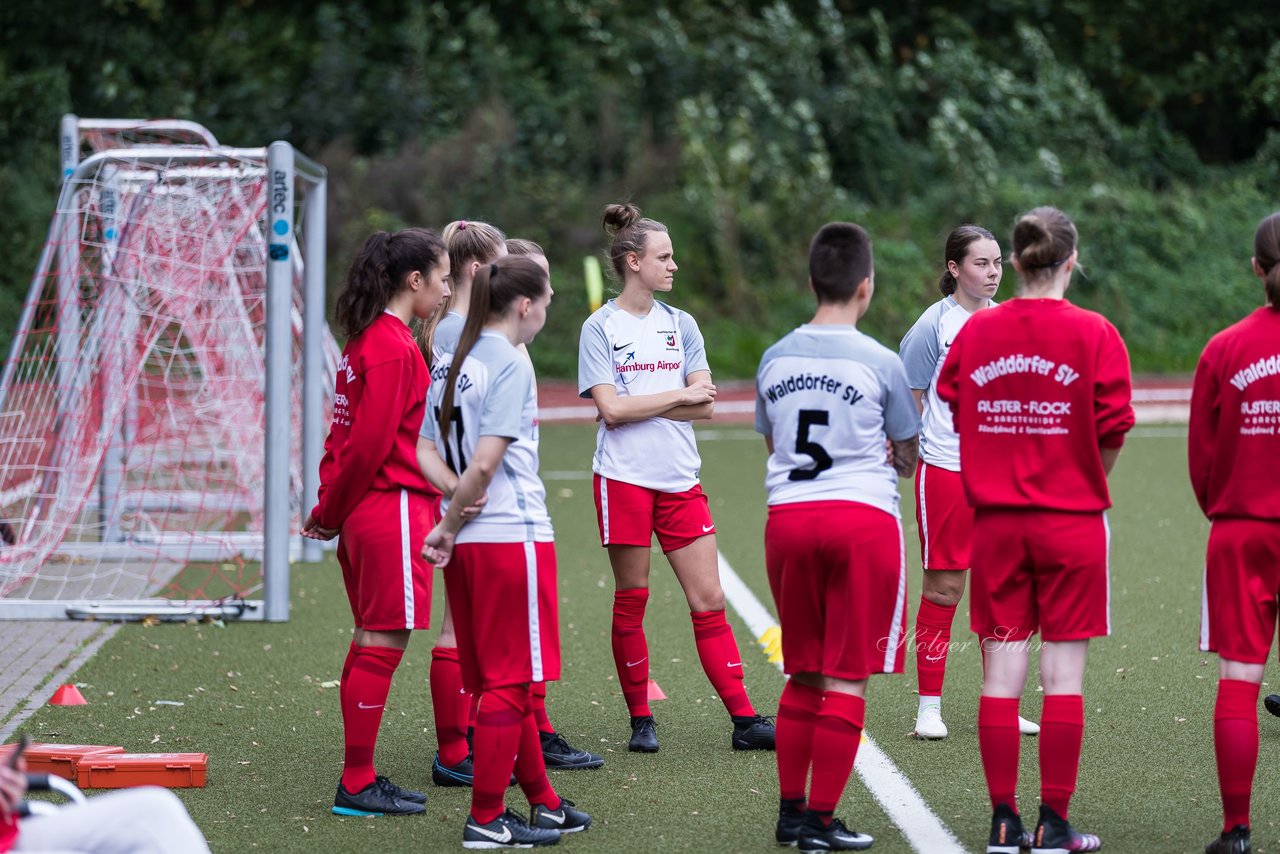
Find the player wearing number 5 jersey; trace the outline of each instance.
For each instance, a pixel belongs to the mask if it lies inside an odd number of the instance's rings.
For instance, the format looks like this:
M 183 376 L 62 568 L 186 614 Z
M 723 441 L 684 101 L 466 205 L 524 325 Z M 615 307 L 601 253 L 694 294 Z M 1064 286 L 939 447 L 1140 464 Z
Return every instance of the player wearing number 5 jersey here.
M 937 382 L 938 397 L 949 405 L 960 440 L 961 476 L 975 515 L 972 541 L 971 624 L 985 650 L 984 683 L 978 713 L 979 744 L 993 808 L 988 854 L 1017 854 L 1023 830 L 1016 803 L 1019 750 L 1018 709 L 1029 661 L 1029 637 L 1041 633 L 1040 673 L 1044 694 L 1040 736 L 1041 804 L 1032 850 L 1036 854 L 1100 850 L 1098 836 L 1076 832 L 1068 822 L 1068 808 L 1077 780 L 1084 724 L 1082 686 L 1089 638 L 1109 634 L 1109 531 L 1104 512 L 1111 504 L 1106 478 L 1134 421 L 1127 351 L 1115 327 L 1099 314 L 1075 307 L 1064 298 L 1078 257 L 1076 227 L 1060 210 L 1046 206 L 1029 211 L 1014 225 L 1012 261 L 1019 278 L 1017 298 L 972 316 L 955 339 Z
M 766 566 L 781 625 L 784 669 L 791 676 L 780 701 L 777 723 L 777 758 L 781 800 L 776 835 L 779 844 L 798 844 L 801 851 L 855 850 L 870 846 L 871 837 L 847 829 L 833 814 L 852 770 L 864 723 L 867 680 L 872 673 L 901 673 L 905 652 L 907 578 L 896 480 L 915 470 L 920 417 L 899 356 L 855 329 L 874 293 L 871 241 L 863 229 L 852 223 L 825 225 L 812 240 L 809 258 L 810 284 L 819 304 L 813 320 L 788 334 L 764 353 L 757 375 L 756 427 L 769 449 L 766 478 L 769 512 L 765 533 Z M 886 461 L 886 439 L 891 445 L 891 462 Z
M 1280 485 L 1275 476 L 1280 467 L 1280 438 L 1275 427 L 1280 409 L 1280 213 L 1274 213 L 1260 222 L 1254 237 L 1253 273 L 1263 281 L 1267 304 L 1212 338 L 1204 350 L 1195 373 L 1188 438 L 1190 476 L 1197 502 L 1212 522 L 1207 549 L 1200 649 L 1219 653 L 1219 679 L 1214 712 L 1214 742 L 1223 812 L 1223 831 L 1206 849 L 1206 854 L 1246 854 L 1250 849 L 1250 807 L 1252 784 L 1259 754 L 1258 695 L 1277 628 L 1277 601 L 1280 596 Z
M 732 718 L 731 747 L 742 750 L 774 748 L 774 727 L 769 719 L 756 714 L 743 685 L 743 662 L 725 615 L 725 598 L 719 582 L 715 527 L 698 478 L 700 464 L 691 421 L 710 418 L 715 394 L 701 336 L 693 317 L 656 300 L 655 293 L 671 291 L 676 267 L 671 239 L 663 224 L 643 217 L 633 205 L 609 205 L 603 223 L 612 236 L 611 269 L 622 285 L 622 293 L 590 316 L 583 325 L 580 342 L 579 393 L 595 402 L 601 421 L 593 463 L 595 494 L 602 546 L 607 548 L 616 586 L 613 611 L 612 647 L 621 687 L 631 718 L 630 751 L 657 752 L 656 726 L 648 703 L 649 655 L 642 622 L 648 598 L 651 541 L 655 534 L 687 596 L 700 662 Z
M 455 351 L 432 368 L 435 379 L 422 431 L 425 447 L 421 455 L 433 483 L 457 479 L 442 519 L 426 537 L 423 553 L 443 567 L 465 687 L 481 698 L 475 726 L 471 813 L 464 827 L 463 844 L 466 848 L 526 847 L 557 842 L 561 833 L 585 830 L 591 818 L 557 795 L 547 777 L 530 685 L 560 678 L 556 557 L 544 488 L 538 476 L 537 398 L 530 361 L 517 347 L 530 342 L 544 324 L 552 292 L 546 272 L 529 258 L 507 257 L 480 269 L 473 282 L 467 322 Z M 512 769 L 532 808 L 529 822 L 504 807 L 504 795 Z M 487 493 L 488 500 L 470 521 L 461 511 Z

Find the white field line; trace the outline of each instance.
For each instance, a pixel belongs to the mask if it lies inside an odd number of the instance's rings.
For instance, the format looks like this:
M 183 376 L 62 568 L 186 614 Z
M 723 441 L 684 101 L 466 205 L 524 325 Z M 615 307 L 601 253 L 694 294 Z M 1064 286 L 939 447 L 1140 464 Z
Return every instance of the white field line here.
M 913 850 L 930 854 L 967 854 L 958 839 L 924 801 L 912 784 L 877 744 L 864 732 L 854 769 L 872 795 L 899 829 Z M 777 627 L 777 622 L 759 599 L 744 583 L 723 555 L 718 554 L 721 583 L 728 602 L 747 624 L 754 636 L 760 638 Z

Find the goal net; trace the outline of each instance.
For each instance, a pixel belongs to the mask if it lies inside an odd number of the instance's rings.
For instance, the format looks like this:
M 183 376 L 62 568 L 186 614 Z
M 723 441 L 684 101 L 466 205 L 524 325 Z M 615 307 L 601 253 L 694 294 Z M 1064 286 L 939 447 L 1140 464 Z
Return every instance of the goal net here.
M 267 149 L 226 149 L 196 124 L 80 120 L 70 147 L 64 122 L 62 193 L 0 382 L 0 616 L 191 614 L 283 619 L 287 616 L 288 560 L 301 543 L 290 535 L 300 526 L 308 470 L 318 463 L 320 429 L 327 423 L 338 349 L 323 320 L 323 171 L 280 142 Z

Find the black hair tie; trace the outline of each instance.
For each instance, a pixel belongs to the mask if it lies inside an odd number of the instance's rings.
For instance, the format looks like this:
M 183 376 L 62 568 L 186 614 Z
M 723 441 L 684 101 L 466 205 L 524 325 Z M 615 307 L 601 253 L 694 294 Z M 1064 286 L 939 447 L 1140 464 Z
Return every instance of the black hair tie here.
M 490 277 L 496 276 L 498 272 L 498 268 L 496 262 L 490 264 Z

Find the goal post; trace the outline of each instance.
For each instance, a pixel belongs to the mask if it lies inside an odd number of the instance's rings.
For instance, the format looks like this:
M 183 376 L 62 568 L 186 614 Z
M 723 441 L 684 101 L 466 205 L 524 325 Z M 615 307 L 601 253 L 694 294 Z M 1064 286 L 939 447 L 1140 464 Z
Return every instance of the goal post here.
M 60 126 L 64 183 L 0 383 L 0 618 L 133 617 L 185 618 L 207 616 L 278 621 L 288 619 L 290 558 L 320 559 L 322 546 L 295 535 L 318 490 L 318 468 L 338 351 L 324 319 L 325 169 L 284 141 L 262 148 L 225 148 L 194 123 L 175 121 L 87 120 L 68 115 Z M 80 159 L 84 139 L 97 151 Z

